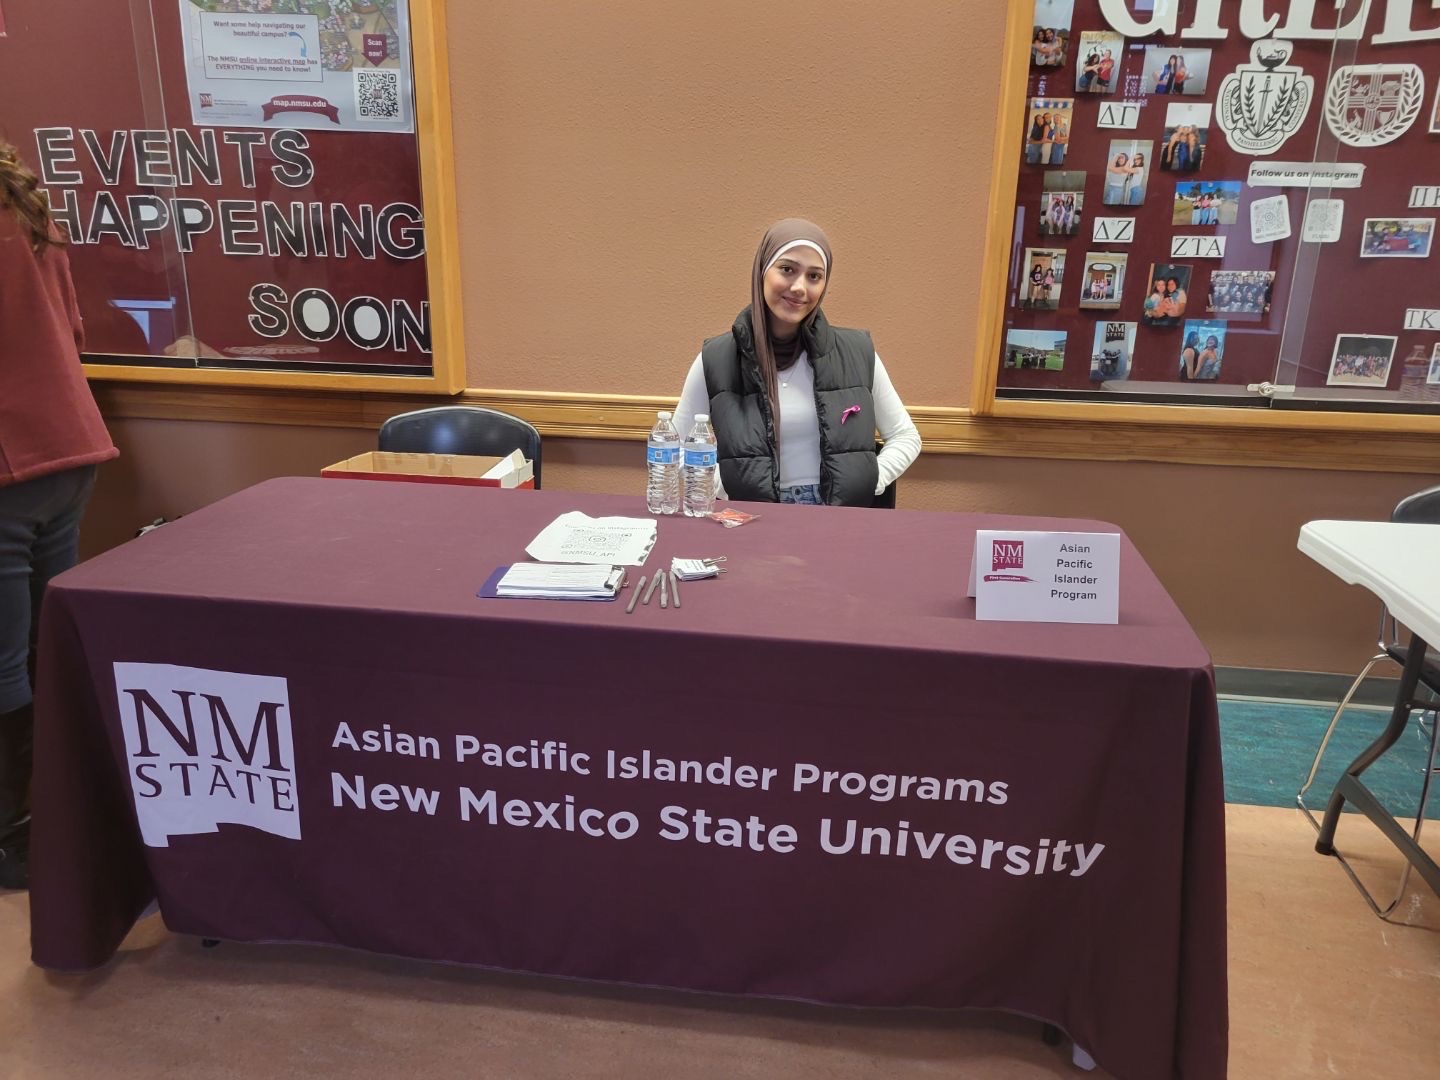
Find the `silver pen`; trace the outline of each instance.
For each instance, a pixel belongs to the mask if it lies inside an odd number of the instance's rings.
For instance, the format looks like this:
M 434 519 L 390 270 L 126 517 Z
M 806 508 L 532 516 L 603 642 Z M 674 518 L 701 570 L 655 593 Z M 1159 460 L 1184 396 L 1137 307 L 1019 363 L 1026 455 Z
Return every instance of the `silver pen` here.
M 667 608 L 667 576 L 663 571 L 657 574 L 660 581 L 660 607 L 663 609 Z
M 679 579 L 672 569 L 669 573 L 670 586 L 672 594 L 674 607 L 678 610 L 681 605 L 678 586 Z
M 629 603 L 626 609 L 626 614 L 632 613 L 643 589 L 646 583 L 646 577 L 642 575 L 637 585 Z
M 657 585 L 658 585 L 661 576 L 658 572 L 651 580 L 649 587 L 646 591 L 642 600 L 642 605 L 648 605 Z

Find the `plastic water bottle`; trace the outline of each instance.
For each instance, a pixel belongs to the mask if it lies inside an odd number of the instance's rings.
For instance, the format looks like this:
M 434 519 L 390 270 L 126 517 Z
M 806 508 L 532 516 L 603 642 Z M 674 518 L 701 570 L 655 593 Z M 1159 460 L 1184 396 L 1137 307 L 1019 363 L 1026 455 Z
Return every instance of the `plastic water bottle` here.
M 681 438 L 669 411 L 658 411 L 656 423 L 649 436 L 647 452 L 647 507 L 650 513 L 673 515 L 680 511 L 681 491 Z
M 694 517 L 701 517 L 709 514 L 714 509 L 717 463 L 716 439 L 707 414 L 696 413 L 694 424 L 684 443 L 684 515 Z

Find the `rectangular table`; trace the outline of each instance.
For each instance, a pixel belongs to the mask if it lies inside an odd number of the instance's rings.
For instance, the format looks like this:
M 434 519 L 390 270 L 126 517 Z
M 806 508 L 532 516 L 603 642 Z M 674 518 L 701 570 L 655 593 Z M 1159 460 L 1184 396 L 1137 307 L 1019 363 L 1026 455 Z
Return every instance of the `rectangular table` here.
M 1436 893 L 1440 896 L 1440 866 L 1417 842 L 1423 818 L 1418 815 L 1414 834 L 1410 836 L 1359 778 L 1402 738 L 1413 711 L 1433 708 L 1433 704 L 1416 699 L 1429 648 L 1440 643 L 1440 525 L 1416 523 L 1319 520 L 1302 525 L 1298 548 L 1349 584 L 1359 584 L 1378 596 L 1395 619 L 1412 632 L 1390 719 L 1382 733 L 1344 770 L 1327 803 L 1315 847 L 1320 854 L 1335 855 L 1375 911 L 1384 917 L 1390 909 L 1381 910 L 1335 845 L 1335 834 L 1346 802 L 1373 821 Z
M 1214 686 L 1208 655 L 1131 543 L 1123 541 L 1120 626 L 978 623 L 964 589 L 976 528 L 1107 530 L 1103 522 L 768 505 L 744 528 L 665 517 L 645 574 L 676 556 L 727 556 L 725 577 L 683 585 L 680 610 L 600 602 L 476 599 L 476 588 L 560 512 L 643 515 L 641 498 L 291 478 L 266 482 L 150 533 L 56 578 L 45 601 L 38 695 L 32 905 L 34 962 L 53 969 L 102 965 L 153 897 L 172 931 L 231 940 L 314 942 L 519 971 L 853 1005 L 999 1008 L 1057 1023 L 1117 1077 L 1223 1077 L 1227 1043 L 1223 794 Z

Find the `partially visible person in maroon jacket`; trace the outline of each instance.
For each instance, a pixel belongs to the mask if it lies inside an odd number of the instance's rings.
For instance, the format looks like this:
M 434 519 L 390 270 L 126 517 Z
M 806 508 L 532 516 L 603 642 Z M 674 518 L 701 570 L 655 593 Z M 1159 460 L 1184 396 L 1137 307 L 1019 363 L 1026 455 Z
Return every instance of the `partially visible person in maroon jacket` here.
M 43 590 L 48 580 L 77 562 L 79 524 L 94 484 L 97 464 L 117 456 L 85 378 L 80 359 L 83 334 L 62 231 L 53 220 L 34 173 L 21 162 L 13 146 L 0 141 L 0 888 L 23 889 L 28 883 L 29 805 L 33 719 L 30 663 Z

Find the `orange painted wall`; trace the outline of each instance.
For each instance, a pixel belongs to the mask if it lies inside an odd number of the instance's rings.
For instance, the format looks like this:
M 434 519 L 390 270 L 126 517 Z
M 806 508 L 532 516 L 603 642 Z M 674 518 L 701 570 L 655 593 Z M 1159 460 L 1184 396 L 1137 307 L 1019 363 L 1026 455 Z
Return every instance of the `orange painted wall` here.
M 765 227 L 782 216 L 808 216 L 826 228 L 834 244 L 835 270 L 825 309 L 833 322 L 870 328 L 903 396 L 917 404 L 965 405 L 968 395 L 1005 6 L 993 0 L 802 0 L 781 4 L 751 0 L 691 5 L 649 0 L 460 3 L 449 5 L 454 128 L 466 303 L 469 386 L 676 395 L 703 338 L 725 331 L 748 298 L 752 258 Z

